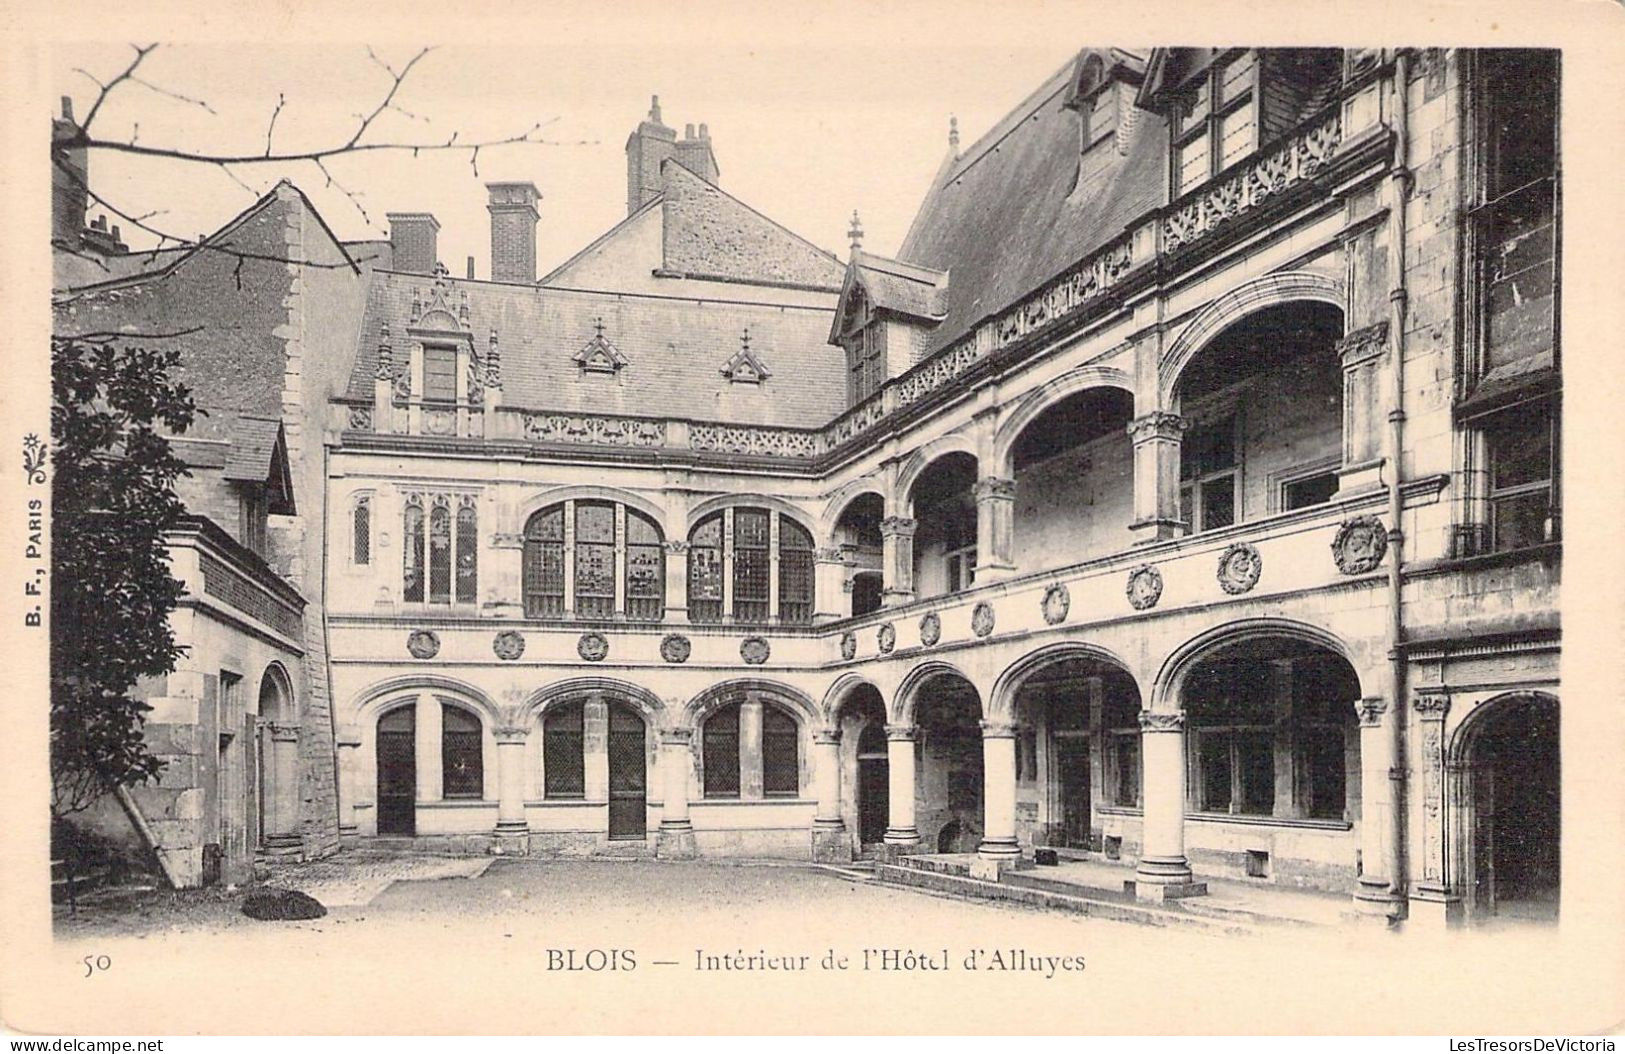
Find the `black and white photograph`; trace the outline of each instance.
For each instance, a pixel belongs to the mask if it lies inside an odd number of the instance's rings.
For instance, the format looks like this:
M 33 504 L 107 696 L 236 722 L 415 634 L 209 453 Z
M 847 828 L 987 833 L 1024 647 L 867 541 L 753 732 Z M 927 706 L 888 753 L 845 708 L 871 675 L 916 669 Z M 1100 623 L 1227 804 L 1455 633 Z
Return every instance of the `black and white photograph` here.
M 1314 31 L 1268 17 L 1097 4 L 610 8 L 568 4 L 369 14 L 362 5 L 304 6 L 119 15 L 92 27 L 16 12 L 6 109 L 7 307 L 23 319 L 7 352 L 7 636 L 6 914 L 0 1018 L 12 1035 L 765 1033 L 1614 1035 L 1624 1025 L 1618 696 L 1604 670 L 1619 642 L 1617 343 L 1620 234 L 1608 168 L 1620 130 L 1621 7 L 1564 3 L 1380 23 L 1338 4 Z

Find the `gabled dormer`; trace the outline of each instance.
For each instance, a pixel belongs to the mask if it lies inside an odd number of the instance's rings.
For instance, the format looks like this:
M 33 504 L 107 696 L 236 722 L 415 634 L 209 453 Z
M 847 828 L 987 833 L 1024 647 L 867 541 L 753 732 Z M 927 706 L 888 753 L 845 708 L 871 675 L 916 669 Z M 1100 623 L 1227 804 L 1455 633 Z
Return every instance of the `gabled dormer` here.
M 1144 78 L 1145 60 L 1135 54 L 1116 48 L 1091 49 L 1079 53 L 1062 106 L 1079 113 L 1080 155 L 1085 157 L 1108 140 L 1119 155 L 1126 153 L 1127 139 L 1135 114 L 1135 95 Z
M 948 273 L 865 253 L 854 244 L 828 341 L 846 349 L 849 405 L 856 405 L 879 391 L 885 381 L 906 371 L 923 356 L 931 331 L 946 318 Z
M 605 336 L 604 320 L 600 317 L 594 320 L 595 335 L 573 357 L 583 374 L 600 374 L 614 376 L 631 361 Z
M 722 368 L 721 372 L 731 383 L 759 385 L 771 376 L 771 372 L 751 344 L 750 329 L 746 327 L 741 337 L 741 347 Z
M 281 420 L 242 416 L 232 424 L 229 445 L 221 475 L 236 494 L 238 506 L 237 539 L 242 545 L 263 557 L 268 555 L 267 515 L 295 515 L 296 509 L 285 435 Z

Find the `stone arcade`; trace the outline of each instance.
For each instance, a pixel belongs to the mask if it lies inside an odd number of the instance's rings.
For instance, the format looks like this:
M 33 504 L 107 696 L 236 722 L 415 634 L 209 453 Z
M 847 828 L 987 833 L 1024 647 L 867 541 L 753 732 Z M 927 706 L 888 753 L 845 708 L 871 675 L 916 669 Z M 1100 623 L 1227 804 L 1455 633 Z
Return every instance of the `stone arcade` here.
M 1438 923 L 1498 914 L 1554 915 L 1559 894 L 1556 53 L 1526 51 L 1087 48 L 973 144 L 951 143 L 896 260 L 863 251 L 857 217 L 845 262 L 776 225 L 725 192 L 709 131 L 666 127 L 657 102 L 628 140 L 627 218 L 546 276 L 534 273 L 542 194 L 529 183 L 490 184 L 492 280 L 455 279 L 437 262 L 432 215 L 392 213 L 392 265 L 366 268 L 355 291 L 353 369 L 334 383 L 325 494 L 327 646 L 340 840 L 496 853 L 873 857 L 974 852 L 981 875 L 1018 865 L 1041 846 L 1121 863 L 1141 898 L 1195 897 L 1214 876 L 1346 893 L 1371 916 Z

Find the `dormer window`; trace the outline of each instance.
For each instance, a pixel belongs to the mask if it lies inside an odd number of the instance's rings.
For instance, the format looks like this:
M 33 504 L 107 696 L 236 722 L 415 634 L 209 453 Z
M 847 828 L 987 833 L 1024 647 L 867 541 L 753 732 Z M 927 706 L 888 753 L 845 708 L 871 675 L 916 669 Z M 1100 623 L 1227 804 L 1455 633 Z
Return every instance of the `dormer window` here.
M 741 336 L 741 348 L 722 368 L 721 373 L 732 383 L 759 385 L 770 376 L 771 372 L 751 346 L 751 338 L 748 326 Z
M 423 348 L 423 397 L 425 402 L 455 403 L 457 398 L 457 351 L 454 346 L 430 345 Z
M 605 327 L 602 317 L 594 319 L 595 336 L 573 357 L 583 374 L 601 374 L 616 375 L 629 361 L 604 334 Z
M 1185 194 L 1254 151 L 1258 144 L 1257 94 L 1257 53 L 1246 50 L 1223 62 L 1216 62 L 1184 88 L 1173 98 L 1173 177 L 1175 197 Z

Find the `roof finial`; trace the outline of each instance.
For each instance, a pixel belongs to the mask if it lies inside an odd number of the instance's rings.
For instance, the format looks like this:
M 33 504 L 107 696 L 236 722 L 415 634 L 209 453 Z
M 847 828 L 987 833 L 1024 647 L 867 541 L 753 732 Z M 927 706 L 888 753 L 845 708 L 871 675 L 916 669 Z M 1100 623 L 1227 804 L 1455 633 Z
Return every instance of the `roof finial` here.
M 651 95 L 651 106 L 649 114 L 649 118 L 652 123 L 658 124 L 662 123 L 659 99 L 658 95 Z
M 949 145 L 957 156 L 960 143 L 957 117 L 950 114 Z
M 744 329 L 742 335 L 742 350 L 748 354 L 750 347 L 750 333 L 748 325 Z
M 605 328 L 603 318 L 600 316 L 593 319 L 597 337 L 602 339 Z
M 851 218 L 851 224 L 847 233 L 850 240 L 850 247 L 854 252 L 861 249 L 864 232 L 858 212 L 855 208 Z

